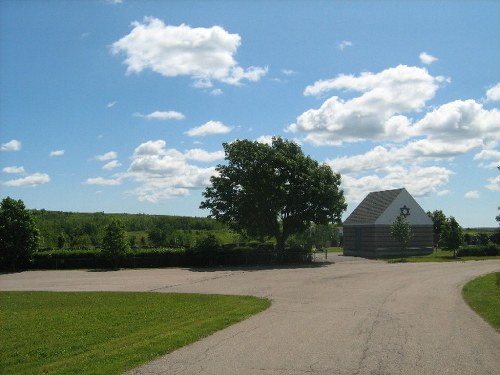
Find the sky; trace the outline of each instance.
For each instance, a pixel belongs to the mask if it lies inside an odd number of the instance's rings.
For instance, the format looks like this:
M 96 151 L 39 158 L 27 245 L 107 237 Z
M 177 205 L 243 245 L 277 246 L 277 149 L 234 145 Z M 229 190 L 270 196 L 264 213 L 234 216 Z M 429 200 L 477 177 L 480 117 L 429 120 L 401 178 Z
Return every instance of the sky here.
M 206 217 L 210 213 L 199 209 L 202 194 L 218 164 L 224 164 L 223 143 L 244 139 L 269 142 L 274 135 L 300 143 L 305 154 L 339 172 L 348 206 L 344 219 L 369 192 L 405 187 L 426 211 L 442 210 L 447 216 L 454 216 L 463 227 L 495 227 L 500 201 L 500 79 L 500 1 L 123 1 L 21 1 L 5 0 L 0 3 L 0 196 L 22 199 L 28 208 L 80 212 L 141 213 Z

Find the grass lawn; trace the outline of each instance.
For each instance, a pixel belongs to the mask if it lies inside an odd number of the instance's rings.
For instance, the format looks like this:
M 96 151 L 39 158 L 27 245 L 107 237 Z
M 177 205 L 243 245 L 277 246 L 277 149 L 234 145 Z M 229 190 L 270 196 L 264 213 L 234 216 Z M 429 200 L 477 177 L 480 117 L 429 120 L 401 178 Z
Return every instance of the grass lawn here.
M 413 256 L 404 258 L 404 261 L 409 262 L 442 262 L 465 261 L 475 260 L 496 259 L 500 259 L 500 256 L 475 256 L 453 257 L 453 251 L 446 251 L 438 249 L 438 250 L 431 254 L 422 256 Z M 398 257 L 384 258 L 387 262 L 393 263 L 400 262 L 402 258 Z
M 500 333 L 500 272 L 496 272 L 474 279 L 466 284 L 463 289 L 463 295 L 465 300 L 470 306 L 474 310 L 484 319 L 488 322 Z
M 270 301 L 253 297 L 237 296 L 186 294 L 85 292 L 79 293 L 38 292 L 0 292 L 0 374 L 118 374 L 199 339 L 270 307 Z

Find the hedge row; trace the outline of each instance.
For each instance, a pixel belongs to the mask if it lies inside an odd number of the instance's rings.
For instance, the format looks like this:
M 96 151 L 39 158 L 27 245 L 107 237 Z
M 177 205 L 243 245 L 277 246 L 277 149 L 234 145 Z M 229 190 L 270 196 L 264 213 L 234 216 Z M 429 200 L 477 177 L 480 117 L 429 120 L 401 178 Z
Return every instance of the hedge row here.
M 289 249 L 283 253 L 277 253 L 266 245 L 253 247 L 247 246 L 226 247 L 214 249 L 174 249 L 170 248 L 158 249 L 140 249 L 129 252 L 121 260 L 119 266 L 123 268 L 186 267 L 191 267 L 259 265 L 289 263 L 306 263 L 311 261 L 311 253 L 299 248 Z M 83 268 L 98 269 L 111 267 L 109 261 L 103 256 L 99 250 L 54 250 L 34 253 L 31 269 L 79 269 Z
M 487 244 L 489 245 L 473 246 L 468 246 L 462 247 L 457 250 L 457 257 L 468 256 L 496 256 L 500 255 L 500 246 L 493 244 Z

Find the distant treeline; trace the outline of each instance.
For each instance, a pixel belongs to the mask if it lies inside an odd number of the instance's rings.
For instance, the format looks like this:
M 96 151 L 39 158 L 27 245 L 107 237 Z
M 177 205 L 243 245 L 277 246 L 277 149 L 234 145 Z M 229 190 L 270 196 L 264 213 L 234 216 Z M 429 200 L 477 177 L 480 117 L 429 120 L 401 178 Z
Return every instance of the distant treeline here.
M 205 238 L 208 234 L 212 234 L 222 243 L 240 243 L 240 236 L 233 232 L 225 225 L 212 219 L 195 217 L 173 216 L 138 214 L 106 214 L 102 212 L 92 213 L 79 213 L 39 210 L 31 210 L 40 233 L 41 241 L 41 249 L 89 249 L 100 248 L 105 228 L 113 219 L 117 219 L 124 225 L 131 248 L 164 247 L 190 247 L 195 245 L 198 240 Z

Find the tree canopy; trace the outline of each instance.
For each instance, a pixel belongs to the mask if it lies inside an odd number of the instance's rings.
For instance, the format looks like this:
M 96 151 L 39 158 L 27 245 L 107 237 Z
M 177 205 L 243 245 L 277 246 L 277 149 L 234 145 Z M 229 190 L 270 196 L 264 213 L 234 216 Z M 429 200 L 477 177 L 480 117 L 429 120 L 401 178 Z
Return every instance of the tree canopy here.
M 33 252 L 38 248 L 39 240 L 39 232 L 30 213 L 25 207 L 24 203 L 20 200 L 15 200 L 9 197 L 5 197 L 0 204 L 0 268 L 9 268 L 13 271 L 20 267 L 24 266 L 31 258 Z
M 130 249 L 126 239 L 124 228 L 121 222 L 115 219 L 113 219 L 110 224 L 106 226 L 105 230 L 105 234 L 102 243 L 102 251 L 104 255 L 108 258 L 114 268 L 117 268 L 120 260 L 126 253 Z
M 322 224 L 340 222 L 342 214 L 347 207 L 342 190 L 340 188 L 341 176 L 333 172 L 329 165 L 321 164 L 305 155 L 296 143 L 280 138 L 273 138 L 271 145 L 247 140 L 240 140 L 223 144 L 227 164 L 216 166 L 217 174 L 211 177 L 211 186 L 207 187 L 203 195 L 205 199 L 199 207 L 211 211 L 209 216 L 228 224 L 234 229 L 252 236 L 261 237 L 275 237 L 277 241 L 277 249 L 282 250 L 288 237 L 293 234 L 303 232 L 311 223 Z
M 407 245 L 411 239 L 412 235 L 411 225 L 407 221 L 405 216 L 402 215 L 398 215 L 393 223 L 390 228 L 391 235 L 396 241 L 400 243 L 401 247 L 401 257 L 403 258 L 405 255 Z

